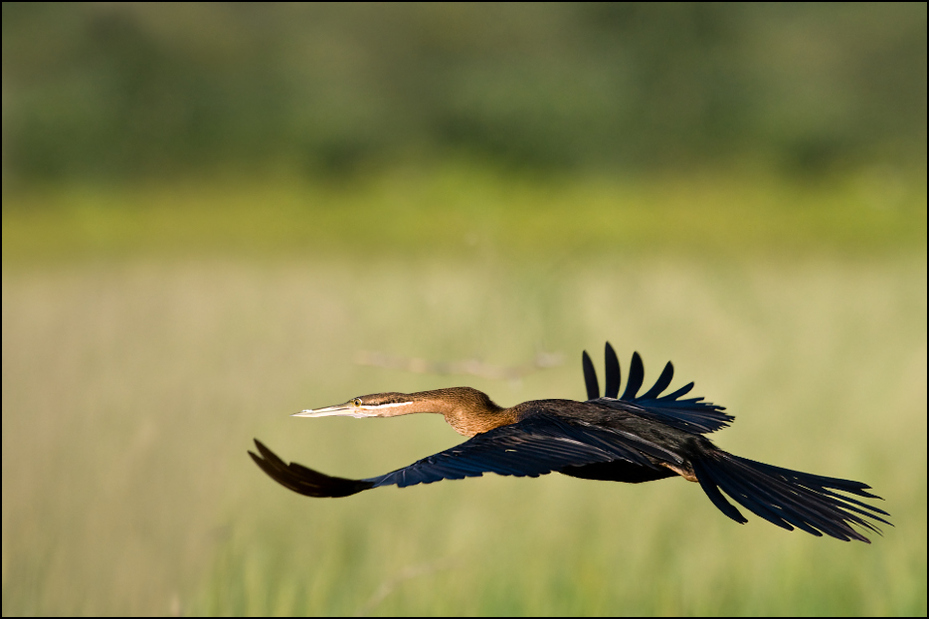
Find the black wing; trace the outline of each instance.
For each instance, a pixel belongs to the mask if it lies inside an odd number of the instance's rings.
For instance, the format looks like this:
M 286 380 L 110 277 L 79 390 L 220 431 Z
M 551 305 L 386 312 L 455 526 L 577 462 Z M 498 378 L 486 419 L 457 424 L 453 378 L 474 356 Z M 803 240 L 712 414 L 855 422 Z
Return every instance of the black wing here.
M 255 440 L 260 456 L 249 452 L 257 464 L 271 477 L 286 487 L 304 495 L 318 497 L 334 497 L 347 496 L 370 488 L 391 485 L 402 487 L 451 479 L 480 476 L 489 472 L 505 475 L 535 477 L 568 467 L 619 460 L 651 469 L 662 470 L 651 458 L 679 466 L 683 461 L 680 456 L 636 435 L 544 414 L 537 414 L 511 425 L 502 426 L 476 436 L 461 444 L 418 461 L 406 467 L 380 476 L 359 480 L 331 477 L 296 463 L 286 464 L 259 441 Z
M 618 397 L 621 380 L 619 363 L 613 347 L 607 342 L 605 348 L 606 387 L 603 398 L 599 397 L 599 387 L 595 371 L 587 353 L 583 352 L 583 366 L 588 395 L 588 399 L 610 407 L 627 411 L 631 410 L 644 417 L 650 418 L 675 428 L 701 434 L 715 431 L 727 426 L 735 418 L 722 412 L 726 407 L 703 401 L 702 397 L 680 399 L 694 388 L 693 382 L 667 395 L 660 395 L 671 383 L 674 371 L 672 362 L 668 362 L 654 385 L 642 395 L 637 395 L 644 381 L 644 367 L 639 353 L 633 352 L 627 385 L 623 395 Z M 629 408 L 630 402 L 636 408 Z
M 325 475 L 294 462 L 287 464 L 261 442 L 255 439 L 255 443 L 260 456 L 250 451 L 248 453 L 260 468 L 273 479 L 289 489 L 304 495 L 314 497 L 339 497 L 348 496 L 375 486 L 372 482 L 363 480 L 353 480 Z

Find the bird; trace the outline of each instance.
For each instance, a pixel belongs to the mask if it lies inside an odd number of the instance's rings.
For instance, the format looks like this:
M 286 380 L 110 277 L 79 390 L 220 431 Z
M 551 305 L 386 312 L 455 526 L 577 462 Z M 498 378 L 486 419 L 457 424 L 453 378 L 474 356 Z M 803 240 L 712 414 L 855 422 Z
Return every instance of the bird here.
M 507 408 L 496 405 L 485 393 L 469 387 L 444 388 L 407 394 L 390 392 L 355 397 L 342 404 L 297 412 L 294 417 L 350 416 L 355 417 L 390 417 L 414 413 L 437 413 L 469 440 L 389 473 L 359 480 L 330 476 L 292 461 L 289 465 L 256 438 L 257 453 L 249 451 L 251 458 L 267 475 L 290 490 L 311 497 L 346 497 L 373 488 L 395 485 L 399 487 L 492 474 L 535 477 L 553 472 L 581 479 L 639 483 L 677 476 L 699 484 L 712 503 L 724 514 L 741 525 L 748 521 L 724 494 L 746 509 L 785 530 L 798 529 L 814 535 L 871 543 L 859 529 L 881 534 L 877 522 L 891 526 L 887 512 L 860 499 L 883 499 L 869 491 L 871 487 L 860 482 L 790 470 L 736 456 L 717 447 L 705 436 L 728 426 L 734 419 L 724 408 L 698 397 L 683 398 L 695 387 L 693 382 L 662 396 L 673 380 L 674 368 L 669 361 L 652 387 L 641 394 L 645 368 L 638 352 L 633 353 L 625 390 L 620 396 L 621 366 L 610 342 L 605 343 L 605 389 L 601 396 L 596 370 L 586 350 L 581 357 L 588 400 L 549 399 L 529 401 Z

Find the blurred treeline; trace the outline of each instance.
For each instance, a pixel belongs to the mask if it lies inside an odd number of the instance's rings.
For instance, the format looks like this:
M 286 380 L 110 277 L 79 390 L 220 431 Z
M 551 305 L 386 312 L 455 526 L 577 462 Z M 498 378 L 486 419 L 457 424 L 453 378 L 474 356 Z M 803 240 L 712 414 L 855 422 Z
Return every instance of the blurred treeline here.
M 508 167 L 549 170 L 612 169 L 638 170 L 749 161 L 791 173 L 810 173 L 874 162 L 924 166 L 926 155 L 926 3 L 803 3 L 305 4 L 3 3 L 3 182 L 30 183 L 69 178 L 127 179 L 231 169 L 285 169 L 302 174 L 350 173 L 386 163 L 454 158 L 477 159 Z

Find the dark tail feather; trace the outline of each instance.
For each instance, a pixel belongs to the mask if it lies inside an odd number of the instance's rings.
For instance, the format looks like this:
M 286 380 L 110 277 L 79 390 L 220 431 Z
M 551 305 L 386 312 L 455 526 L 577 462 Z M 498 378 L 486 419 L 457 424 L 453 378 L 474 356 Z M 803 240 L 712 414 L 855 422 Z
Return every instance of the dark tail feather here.
M 692 462 L 698 481 L 712 502 L 726 515 L 737 522 L 744 523 L 747 519 L 721 494 L 720 489 L 737 502 L 757 515 L 780 527 L 791 530 L 795 527 L 817 536 L 824 534 L 846 541 L 857 540 L 870 543 L 869 539 L 853 528 L 851 524 L 880 534 L 880 530 L 867 519 L 892 526 L 883 516 L 889 516 L 887 512 L 841 493 L 872 499 L 881 498 L 868 492 L 869 486 L 859 482 L 810 474 L 773 466 L 738 457 L 722 451 L 712 451 Z
M 249 451 L 248 453 L 260 468 L 273 479 L 287 488 L 304 495 L 314 497 L 342 497 L 351 495 L 374 487 L 373 481 L 355 480 L 329 476 L 296 463 L 287 464 L 255 438 L 255 444 L 261 456 Z

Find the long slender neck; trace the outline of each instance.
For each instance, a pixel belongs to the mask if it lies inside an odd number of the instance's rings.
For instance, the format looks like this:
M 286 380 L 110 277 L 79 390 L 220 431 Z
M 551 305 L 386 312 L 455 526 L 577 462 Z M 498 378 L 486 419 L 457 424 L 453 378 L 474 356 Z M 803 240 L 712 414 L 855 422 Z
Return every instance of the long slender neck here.
M 401 407 L 397 414 L 402 414 L 419 412 L 438 413 L 443 415 L 448 423 L 460 434 L 471 437 L 503 425 L 517 422 L 516 412 L 511 409 L 505 409 L 497 405 L 484 393 L 469 387 L 456 387 L 408 394 L 413 399 L 409 405 Z

